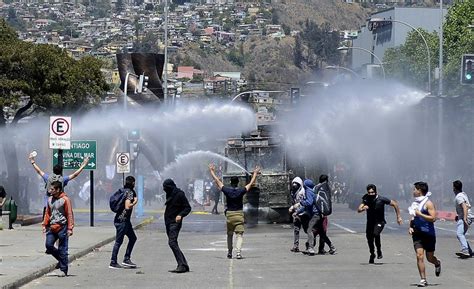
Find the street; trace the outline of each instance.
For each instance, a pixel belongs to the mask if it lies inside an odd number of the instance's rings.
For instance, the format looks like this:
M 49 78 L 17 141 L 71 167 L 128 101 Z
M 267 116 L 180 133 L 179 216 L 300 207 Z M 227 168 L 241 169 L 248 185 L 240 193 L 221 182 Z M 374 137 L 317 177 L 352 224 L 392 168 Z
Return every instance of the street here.
M 247 228 L 244 237 L 243 260 L 226 259 L 226 247 L 225 218 L 221 215 L 193 214 L 184 219 L 184 223 L 179 240 L 180 246 L 189 262 L 191 273 L 175 274 L 167 272 L 177 266 L 167 243 L 163 220 L 157 216 L 154 223 L 137 230 L 138 239 L 131 259 L 140 266 L 135 269 L 122 269 L 116 270 L 108 268 L 113 242 L 73 262 L 70 266 L 70 276 L 66 278 L 58 278 L 55 271 L 22 287 L 25 288 L 68 288 L 72 287 L 101 288 L 108 286 L 115 288 L 312 288 L 414 288 L 419 280 L 415 257 L 411 239 L 407 233 L 408 223 L 398 226 L 395 222 L 393 210 L 386 208 L 387 224 L 382 235 L 383 259 L 377 260 L 375 265 L 368 265 L 368 250 L 365 238 L 365 214 L 359 214 L 338 204 L 331 216 L 328 234 L 337 249 L 337 255 L 326 255 L 306 256 L 300 253 L 290 253 L 293 232 L 289 224 L 260 224 L 254 228 Z M 453 254 L 459 250 L 454 223 L 437 221 L 436 225 L 438 234 L 436 255 L 442 260 L 442 275 L 438 278 L 434 276 L 434 266 L 427 264 L 427 279 L 430 285 L 439 288 L 474 288 L 474 278 L 472 274 L 473 259 L 460 260 Z M 127 242 L 125 241 L 119 254 L 119 259 L 123 256 Z M 301 234 L 300 250 L 304 242 L 305 234 Z M 404 220 L 408 218 L 408 214 L 403 214 Z M 472 241 L 472 234 L 468 237 Z

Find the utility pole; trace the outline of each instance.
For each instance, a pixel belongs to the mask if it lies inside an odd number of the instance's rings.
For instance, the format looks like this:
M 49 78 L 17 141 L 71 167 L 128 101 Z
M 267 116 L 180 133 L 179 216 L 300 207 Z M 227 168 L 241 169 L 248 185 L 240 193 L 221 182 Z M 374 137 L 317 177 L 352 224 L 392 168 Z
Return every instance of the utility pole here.
M 443 11 L 443 0 L 440 0 L 440 23 L 439 44 L 439 90 L 438 95 L 442 97 L 443 91 L 443 22 L 444 18 Z
M 165 43 L 164 54 L 164 69 L 163 84 L 164 102 L 166 108 L 168 105 L 168 68 L 167 70 L 168 62 L 168 50 L 167 52 L 168 44 L 168 1 L 170 0 L 165 0 L 165 26 L 164 45 Z M 164 150 L 163 148 L 164 156 L 164 161 L 165 167 L 168 162 L 167 140 L 165 138 L 164 141 Z

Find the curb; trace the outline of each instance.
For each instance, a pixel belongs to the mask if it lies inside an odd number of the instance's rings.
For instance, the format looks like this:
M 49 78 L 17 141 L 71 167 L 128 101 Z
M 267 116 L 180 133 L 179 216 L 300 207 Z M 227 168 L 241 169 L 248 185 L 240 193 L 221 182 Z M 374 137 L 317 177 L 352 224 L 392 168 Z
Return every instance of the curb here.
M 56 262 L 55 262 L 50 265 L 33 271 L 34 272 L 29 272 L 24 276 L 10 283 L 6 284 L 1 287 L 3 289 L 17 288 L 30 282 L 46 274 L 55 270 Z M 89 253 L 94 251 L 94 250 L 114 241 L 116 236 L 112 236 L 108 238 L 86 248 L 76 253 L 69 256 L 69 263 L 88 254 Z M 151 216 L 138 224 L 134 226 L 134 229 L 139 229 L 148 225 L 152 223 L 155 217 Z

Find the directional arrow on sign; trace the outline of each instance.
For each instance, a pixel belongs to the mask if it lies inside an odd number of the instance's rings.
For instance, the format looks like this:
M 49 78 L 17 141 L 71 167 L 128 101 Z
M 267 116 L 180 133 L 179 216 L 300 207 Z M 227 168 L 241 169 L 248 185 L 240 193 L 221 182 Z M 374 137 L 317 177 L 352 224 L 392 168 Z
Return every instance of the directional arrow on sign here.
M 95 163 L 89 163 L 88 165 L 92 167 L 95 167 Z
M 58 153 L 55 153 L 54 156 L 56 158 L 58 158 Z

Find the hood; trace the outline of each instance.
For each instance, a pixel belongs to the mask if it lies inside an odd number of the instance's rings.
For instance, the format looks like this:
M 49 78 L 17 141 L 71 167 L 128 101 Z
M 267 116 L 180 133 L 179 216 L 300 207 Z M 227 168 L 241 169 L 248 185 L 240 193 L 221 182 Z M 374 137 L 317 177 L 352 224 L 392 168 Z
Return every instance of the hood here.
M 163 183 L 163 189 L 166 193 L 168 195 L 172 194 L 174 190 L 175 189 L 177 188 L 176 185 L 172 179 L 166 179 Z
M 306 198 L 306 195 L 303 182 L 301 178 L 299 177 L 295 177 L 292 182 L 293 183 L 298 183 L 300 186 L 297 192 L 292 195 L 293 198 L 295 203 L 297 203 Z
M 313 189 L 315 186 L 314 182 L 310 179 L 306 179 L 304 182 L 304 186 L 309 187 L 307 188 Z
M 303 181 L 300 177 L 295 177 L 292 181 L 292 183 L 296 183 L 295 182 L 299 184 L 300 184 L 301 188 L 304 184 Z

